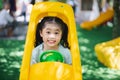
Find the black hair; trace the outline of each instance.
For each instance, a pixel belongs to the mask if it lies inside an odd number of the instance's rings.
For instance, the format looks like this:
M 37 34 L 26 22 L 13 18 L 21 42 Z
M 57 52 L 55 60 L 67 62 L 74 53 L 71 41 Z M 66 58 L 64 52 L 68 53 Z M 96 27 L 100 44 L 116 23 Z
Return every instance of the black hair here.
M 63 47 L 65 47 L 69 48 L 69 45 L 67 40 L 68 34 L 68 28 L 66 24 L 59 18 L 58 17 L 46 16 L 48 17 L 44 17 L 37 25 L 36 34 L 35 38 L 36 38 L 34 46 L 36 47 L 37 46 L 43 42 L 42 37 L 40 35 L 40 31 L 42 31 L 42 30 L 45 26 L 46 21 L 48 23 L 55 23 L 59 25 L 60 25 L 60 27 L 62 30 L 62 37 L 60 42 Z

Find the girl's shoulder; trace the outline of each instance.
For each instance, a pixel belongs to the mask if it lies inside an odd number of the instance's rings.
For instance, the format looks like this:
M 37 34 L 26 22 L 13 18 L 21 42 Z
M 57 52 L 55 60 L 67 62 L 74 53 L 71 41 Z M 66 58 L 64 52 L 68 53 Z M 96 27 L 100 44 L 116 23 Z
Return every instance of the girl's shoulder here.
M 42 50 L 42 48 L 43 44 L 41 44 L 37 46 L 32 50 L 38 50 L 38 49 Z
M 65 52 L 69 52 L 70 54 L 70 52 L 69 48 L 63 47 L 60 43 L 59 47 L 59 51 Z

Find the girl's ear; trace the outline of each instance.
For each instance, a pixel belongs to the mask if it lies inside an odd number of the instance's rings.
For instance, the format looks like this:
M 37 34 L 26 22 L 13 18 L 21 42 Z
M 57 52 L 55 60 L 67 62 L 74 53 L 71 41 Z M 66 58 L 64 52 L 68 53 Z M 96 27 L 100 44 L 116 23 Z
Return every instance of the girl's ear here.
M 42 33 L 42 31 L 39 31 L 41 38 L 43 36 Z

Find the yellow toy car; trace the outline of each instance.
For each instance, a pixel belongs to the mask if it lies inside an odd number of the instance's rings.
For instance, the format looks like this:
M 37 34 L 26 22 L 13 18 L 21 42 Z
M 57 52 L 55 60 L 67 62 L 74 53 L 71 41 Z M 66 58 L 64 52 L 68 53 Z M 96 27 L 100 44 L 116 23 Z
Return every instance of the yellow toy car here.
M 22 60 L 22 64 L 20 72 L 20 80 L 82 80 L 82 75 L 80 57 L 80 53 L 79 49 L 77 36 L 76 27 L 74 16 L 74 14 L 71 6 L 67 4 L 59 2 L 38 2 L 33 6 L 32 11 L 30 16 L 30 20 L 29 24 L 28 29 L 26 40 L 24 51 L 23 59 Z M 40 19 L 46 16 L 54 16 L 58 17 L 64 21 L 68 26 L 69 33 L 68 34 L 68 41 L 70 45 L 70 49 L 72 57 L 72 65 L 64 64 L 66 63 L 50 62 L 41 62 L 36 64 L 30 65 L 31 56 L 33 48 L 34 48 L 35 34 L 36 30 L 36 26 Z

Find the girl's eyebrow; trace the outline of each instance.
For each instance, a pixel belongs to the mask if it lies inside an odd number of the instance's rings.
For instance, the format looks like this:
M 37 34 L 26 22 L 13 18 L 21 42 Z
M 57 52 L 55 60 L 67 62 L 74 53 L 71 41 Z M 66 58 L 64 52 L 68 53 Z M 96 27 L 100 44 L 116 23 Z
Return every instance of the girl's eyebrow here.
M 55 30 L 58 31 L 60 31 L 60 29 Z
M 56 29 L 55 31 L 60 31 L 60 29 Z M 45 29 L 48 30 L 52 30 L 49 28 Z
M 46 28 L 46 30 L 52 30 L 50 28 Z
M 55 31 L 59 31 L 60 33 L 60 29 L 56 29 Z

